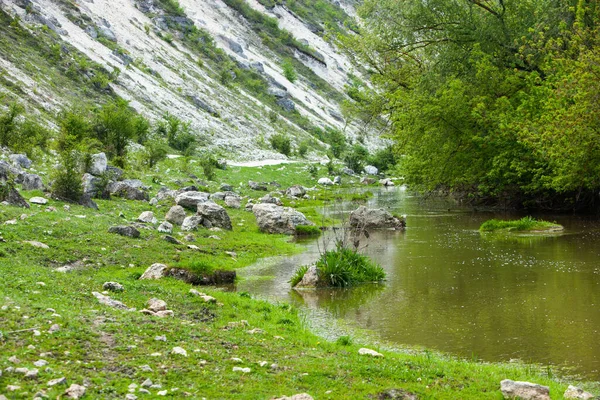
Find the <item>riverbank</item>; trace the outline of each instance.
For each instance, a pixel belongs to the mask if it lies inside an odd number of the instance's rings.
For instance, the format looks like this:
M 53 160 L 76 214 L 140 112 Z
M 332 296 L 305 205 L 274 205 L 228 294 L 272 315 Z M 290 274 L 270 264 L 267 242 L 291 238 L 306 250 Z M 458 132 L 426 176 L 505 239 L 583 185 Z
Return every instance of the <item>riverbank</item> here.
M 86 398 L 124 398 L 127 393 L 150 399 L 165 391 L 170 398 L 265 399 L 305 392 L 317 399 L 362 398 L 386 398 L 382 393 L 398 388 L 423 398 L 448 399 L 499 399 L 501 379 L 533 381 L 550 387 L 552 398 L 561 398 L 568 384 L 556 381 L 533 367 L 516 364 L 487 364 L 454 359 L 425 351 L 408 354 L 388 351 L 344 338 L 330 342 L 311 333 L 301 315 L 287 304 L 254 300 L 246 293 L 230 293 L 214 288 L 194 287 L 217 300 L 213 303 L 189 292 L 192 286 L 171 278 L 152 281 L 138 279 L 149 265 L 159 262 L 172 266 L 191 261 L 207 263 L 218 269 L 239 269 L 267 256 L 297 253 L 301 249 L 285 236 L 260 234 L 251 212 L 229 209 L 233 232 L 199 229 L 190 245 L 172 245 L 153 229 L 142 229 L 138 239 L 108 234 L 108 226 L 134 222 L 143 211 L 152 210 L 160 221 L 171 204 L 153 208 L 144 202 L 115 199 L 99 202 L 99 211 L 49 200 L 48 204 L 27 210 L 4 206 L 0 209 L 1 227 L 0 289 L 3 294 L 0 305 L 0 370 L 0 393 L 10 399 L 33 398 L 37 392 L 54 399 L 72 384 L 86 385 Z M 311 188 L 316 180 L 300 164 L 259 168 L 232 167 L 218 173 L 216 181 L 207 183 L 214 192 L 222 181 L 233 186 L 238 193 L 255 198 L 265 195 L 247 188 L 247 180 L 276 182 L 285 188 L 297 183 Z M 163 318 L 101 305 L 92 293 L 103 291 L 104 282 L 118 282 L 125 290 L 106 294 L 129 308 L 145 309 L 150 298 L 162 299 L 174 316 Z M 316 220 L 322 202 L 338 197 L 331 188 L 311 191 L 309 200 L 283 200 Z M 165 176 L 167 170 L 179 169 L 181 160 L 168 160 L 152 175 Z M 139 176 L 154 194 L 164 182 L 150 175 Z M 358 354 L 363 346 L 379 352 L 383 357 Z M 55 271 L 67 265 L 73 268 L 68 274 Z M 170 178 L 188 184 L 184 174 Z M 50 386 L 49 382 L 64 377 L 66 381 Z M 176 229 L 172 235 L 179 239 L 184 234 Z M 43 193 L 23 192 L 26 198 Z

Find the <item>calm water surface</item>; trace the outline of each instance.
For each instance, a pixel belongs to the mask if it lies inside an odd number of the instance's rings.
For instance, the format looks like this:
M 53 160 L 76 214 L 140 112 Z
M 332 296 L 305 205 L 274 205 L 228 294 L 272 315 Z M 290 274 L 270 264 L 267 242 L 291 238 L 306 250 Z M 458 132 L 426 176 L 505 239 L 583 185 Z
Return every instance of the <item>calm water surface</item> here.
M 333 336 L 345 333 L 336 331 L 335 319 L 340 319 L 354 326 L 371 330 L 384 340 L 403 345 L 426 347 L 468 358 L 474 357 L 487 361 L 508 361 L 512 359 L 569 368 L 589 379 L 600 380 L 600 222 L 593 218 L 545 215 L 541 217 L 559 222 L 566 227 L 565 234 L 558 236 L 529 236 L 508 238 L 496 235 L 481 235 L 477 229 L 483 221 L 498 215 L 468 212 L 444 201 L 426 201 L 396 189 L 377 193 L 369 202 L 368 207 L 386 208 L 395 213 L 408 215 L 406 232 L 372 232 L 365 252 L 383 266 L 387 273 L 387 281 L 382 285 L 369 285 L 347 290 L 293 291 L 287 283 L 297 266 L 315 261 L 322 246 L 322 240 L 307 243 L 305 252 L 299 256 L 269 260 L 241 272 L 246 279 L 237 288 L 265 298 L 294 302 L 304 309 L 320 330 Z

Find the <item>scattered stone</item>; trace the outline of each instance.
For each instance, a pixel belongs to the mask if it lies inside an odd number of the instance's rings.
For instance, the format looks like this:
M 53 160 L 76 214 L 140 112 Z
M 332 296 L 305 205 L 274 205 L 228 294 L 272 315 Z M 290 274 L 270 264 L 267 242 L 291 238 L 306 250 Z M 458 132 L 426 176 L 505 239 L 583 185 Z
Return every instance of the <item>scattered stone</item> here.
M 186 217 L 186 213 L 184 208 L 181 206 L 177 205 L 172 207 L 171 208 L 167 213 L 165 217 L 165 220 L 175 225 L 182 225 L 183 222 Z
M 137 400 L 137 396 L 133 395 L 135 394 L 128 393 L 125 397 L 126 400 Z
M 97 292 L 92 292 L 92 293 L 98 300 L 101 304 L 114 308 L 124 310 L 130 311 L 134 311 L 136 309 L 131 309 L 121 302 L 117 300 L 112 299 L 109 297 Z
M 361 348 L 358 352 L 359 355 L 368 355 L 374 357 L 383 357 L 383 354 L 377 352 L 373 350 L 365 348 Z
M 342 183 L 341 176 L 335 176 L 335 179 L 334 177 L 333 183 L 337 185 L 341 185 Z
M 224 201 L 227 206 L 231 208 L 237 209 L 241 208 L 241 198 L 238 196 L 226 196 Z
M 140 388 L 138 391 L 139 393 L 144 394 L 150 395 L 151 393 L 150 391 L 144 388 Z
M 164 335 L 159 335 L 161 336 L 157 336 L 153 339 L 156 341 L 161 341 L 166 342 L 167 340 L 166 336 Z
M 152 206 L 157 206 L 159 202 L 159 200 L 155 197 L 154 197 L 150 199 L 149 204 Z
M 183 357 L 187 357 L 187 351 L 184 349 L 180 347 L 174 347 L 171 352 L 171 354 L 185 356 Z
M 47 386 L 52 387 L 58 385 L 62 385 L 67 383 L 67 381 L 65 377 L 61 377 L 61 378 L 54 379 L 48 382 L 47 385 Z
M 198 246 L 194 245 L 187 245 L 187 248 L 191 250 L 198 251 L 201 249 Z
M 252 209 L 257 221 L 258 226 L 262 232 L 278 234 L 295 234 L 296 227 L 300 225 L 315 225 L 300 212 L 289 207 L 283 207 L 272 204 L 263 204 L 255 204 Z
M 220 185 L 220 190 L 222 191 L 229 192 L 233 192 L 234 188 L 231 185 L 224 183 Z
M 32 246 L 37 248 L 48 249 L 49 249 L 49 246 L 41 242 L 35 241 L 25 241 L 23 242 L 29 244 Z
M 163 221 L 159 226 L 157 230 L 161 233 L 172 233 L 173 227 L 174 226 L 170 223 L 166 221 Z
M 33 190 L 44 190 L 44 185 L 42 179 L 39 175 L 33 174 L 24 174 L 21 181 L 22 189 L 26 191 Z
M 54 324 L 49 328 L 48 333 L 54 333 L 60 330 L 60 326 L 58 324 Z
M 8 385 L 6 388 L 7 390 L 11 392 L 16 391 L 21 389 L 21 387 L 16 385 Z
M 364 167 L 364 172 L 369 175 L 377 175 L 379 171 L 377 168 L 371 165 L 368 165 Z
M 255 328 L 251 330 L 246 331 L 250 334 L 264 334 L 265 332 L 265 331 L 259 328 Z
M 48 203 L 48 201 L 46 198 L 40 197 L 33 197 L 29 199 L 29 202 L 33 204 L 44 205 Z
M 518 398 L 524 400 L 550 400 L 549 391 L 549 387 L 527 382 L 514 381 L 507 379 L 501 381 L 501 390 L 505 399 L 516 399 Z
M 167 390 L 164 390 L 157 392 L 157 395 L 160 396 L 165 396 L 169 393 L 168 392 Z
M 115 282 L 105 282 L 103 285 L 103 289 L 109 291 L 116 292 L 120 292 L 124 291 L 124 287 L 119 283 Z
M 148 365 L 144 365 L 139 368 L 144 372 L 153 372 L 152 368 Z
M 155 217 L 153 212 L 149 211 L 145 211 L 138 217 L 138 221 L 144 223 L 156 224 L 157 223 L 157 219 Z
M 19 368 L 15 368 L 13 372 L 19 374 L 25 375 L 26 374 L 30 371 L 29 370 L 28 368 L 21 367 L 17 367 Z
M 251 369 L 247 367 L 233 367 L 233 372 L 251 373 Z
M 141 387 L 146 388 L 148 388 L 152 386 L 153 384 L 152 380 L 148 379 L 146 379 L 141 385 Z
M 376 179 L 368 177 L 363 177 L 360 182 L 361 184 L 366 185 L 371 185 L 377 182 Z
M 203 203 L 209 200 L 210 195 L 209 193 L 194 191 L 190 191 L 179 194 L 175 199 L 177 205 L 193 210 L 196 210 L 199 204 Z
M 294 288 L 316 288 L 319 284 L 319 278 L 318 269 L 314 264 L 307 269 L 302 279 Z
M 138 180 L 125 180 L 111 183 L 108 187 L 110 194 L 130 200 L 146 201 L 149 200 L 149 196 L 143 189 L 143 183 Z
M 148 309 L 156 313 L 157 312 L 167 310 L 167 304 L 165 301 L 158 299 L 154 298 L 150 298 L 147 303 L 148 305 Z
M 579 388 L 571 385 L 569 385 L 563 396 L 566 399 L 570 399 L 589 400 L 597 398 L 594 395 Z
M 41 359 L 35 362 L 34 361 L 34 366 L 39 367 L 43 367 L 49 364 L 48 363 L 46 360 Z
M 102 175 L 106 172 L 108 165 L 108 161 L 106 156 L 104 152 L 100 153 L 94 154 L 90 156 L 90 164 L 86 172 L 92 175 L 98 176 Z
M 355 171 L 347 167 L 345 167 L 341 170 L 343 174 L 351 176 L 355 175 Z
M 301 393 L 303 394 L 297 394 L 290 397 L 284 396 L 279 398 L 273 399 L 276 400 L 314 400 L 313 397 L 305 393 Z
M 29 169 L 32 165 L 32 161 L 24 154 L 10 154 L 9 158 L 14 166 L 21 168 Z
M 131 226 L 126 226 L 120 225 L 122 226 L 114 226 L 109 228 L 108 232 L 110 233 L 114 233 L 122 236 L 134 238 L 138 238 L 140 237 L 140 233 L 135 227 Z
M 168 269 L 166 265 L 158 263 L 155 263 L 150 266 L 142 275 L 139 279 L 159 279 L 165 276 L 165 274 Z
M 262 203 L 271 204 L 275 204 L 279 206 L 282 206 L 282 202 L 281 202 L 280 198 L 272 196 L 271 194 L 268 194 L 258 200 Z
M 177 245 L 181 245 L 184 243 L 182 243 L 178 240 L 172 236 L 168 235 L 167 234 L 164 238 L 164 240 L 170 243 Z
M 197 215 L 193 216 L 190 216 L 185 218 L 182 224 L 181 229 L 184 231 L 191 231 L 195 230 L 203 223 L 203 219 L 202 216 L 198 216 Z
M 369 209 L 364 206 L 362 206 L 350 213 L 349 223 L 352 228 L 367 229 L 404 229 L 406 225 L 404 219 L 397 218 L 384 209 Z
M 380 393 L 376 396 L 378 400 L 418 400 L 418 397 L 414 394 L 401 389 L 391 389 Z
M 248 184 L 248 185 L 252 190 L 261 191 L 268 191 L 266 184 L 262 183 L 258 183 L 253 181 L 249 181 Z
M 330 179 L 326 177 L 322 177 L 324 178 L 320 178 L 317 183 L 320 185 L 330 186 L 334 184 L 334 182 Z
M 289 188 L 285 191 L 286 196 L 294 198 L 299 198 L 303 197 L 306 193 L 306 189 L 303 186 L 299 185 L 294 185 Z
M 85 395 L 86 391 L 86 387 L 76 384 L 71 384 L 71 385 L 65 392 L 65 396 L 68 398 L 75 399 L 79 399 Z
M 188 235 L 184 236 L 184 240 L 190 242 L 194 242 L 196 239 L 196 237 L 192 234 L 186 234 Z
M 223 229 L 232 230 L 232 226 L 230 218 L 225 209 L 219 205 L 211 201 L 208 201 L 204 203 L 198 204 L 197 209 L 197 214 L 202 217 L 202 222 L 205 226 L 209 224 L 211 225 L 206 227 L 218 227 Z
M 379 180 L 379 183 L 384 186 L 387 187 L 395 186 L 394 182 L 389 178 L 386 178 Z

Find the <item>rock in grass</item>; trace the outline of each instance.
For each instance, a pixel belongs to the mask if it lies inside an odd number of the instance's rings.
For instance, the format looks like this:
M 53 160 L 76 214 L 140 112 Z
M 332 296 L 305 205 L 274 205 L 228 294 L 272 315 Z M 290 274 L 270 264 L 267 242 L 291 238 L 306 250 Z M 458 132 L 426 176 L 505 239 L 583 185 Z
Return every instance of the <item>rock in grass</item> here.
M 67 383 L 67 381 L 65 377 L 61 377 L 61 378 L 54 379 L 48 382 L 47 385 L 47 386 L 52 387 L 58 385 L 62 385 Z
M 29 199 L 29 202 L 33 204 L 44 205 L 48 203 L 48 200 L 42 197 L 33 197 Z
M 139 279 L 143 280 L 146 279 L 159 279 L 165 276 L 166 272 L 167 272 L 168 268 L 166 265 L 158 263 L 154 263 L 156 264 L 153 264 L 143 273 Z
M 49 246 L 41 242 L 37 241 L 25 241 L 23 242 L 29 244 L 32 246 L 38 248 L 45 249 L 49 249 Z
M 197 209 L 198 204 L 203 203 L 209 200 L 210 195 L 209 193 L 194 191 L 187 191 L 189 192 L 184 192 L 178 195 L 175 199 L 176 204 L 185 208 L 193 210 Z
M 149 200 L 149 195 L 141 189 L 143 185 L 139 180 L 127 180 L 125 181 L 120 181 L 110 184 L 108 188 L 111 194 L 120 197 L 130 200 L 138 200 L 140 201 Z
M 514 381 L 506 379 L 501 382 L 501 390 L 505 399 L 539 400 L 550 400 L 549 391 L 549 387 L 527 382 Z
M 90 163 L 87 172 L 92 175 L 99 176 L 105 173 L 107 169 L 108 165 L 108 161 L 105 153 L 97 153 L 90 156 Z
M 161 223 L 157 229 L 159 233 L 172 233 L 173 227 L 174 226 L 170 223 L 166 221 L 165 221 Z
M 122 236 L 134 238 L 138 238 L 140 237 L 140 233 L 135 227 L 131 226 L 126 226 L 120 225 L 122 226 L 114 226 L 109 228 L 108 232 L 110 233 L 114 233 Z
M 247 367 L 233 367 L 233 372 L 251 373 L 251 369 Z
M 144 223 L 155 224 L 157 223 L 157 219 L 155 217 L 153 212 L 149 211 L 144 211 L 146 212 L 141 213 L 139 217 L 138 216 L 138 221 Z
M 274 399 L 275 400 L 314 400 L 313 397 L 308 394 L 304 393 L 300 393 L 302 394 L 297 394 L 290 397 L 286 396 Z
M 334 182 L 330 179 L 326 177 L 322 177 L 324 178 L 320 178 L 317 182 L 319 185 L 330 186 L 334 185 Z
M 76 384 L 72 384 L 64 393 L 67 398 L 74 399 L 79 399 L 85 395 L 86 391 L 86 387 Z
M 180 228 L 184 231 L 192 231 L 197 229 L 203 222 L 203 218 L 200 216 L 190 216 L 185 218 Z
M 122 292 L 124 289 L 124 287 L 120 284 L 116 282 L 105 282 L 103 285 L 103 289 L 109 291 L 118 292 Z
M 22 179 L 21 186 L 22 184 L 22 189 L 26 191 L 31 190 L 42 190 L 44 189 L 44 185 L 42 180 L 40 176 L 35 174 L 24 174 Z
M 364 348 L 360 348 L 358 352 L 359 355 L 368 355 L 374 357 L 383 357 L 383 354 L 377 352 L 371 349 Z
M 153 298 L 152 298 L 148 300 L 148 309 L 154 312 L 162 311 L 167 310 L 167 303 L 164 301 L 159 299 Z
M 98 300 L 101 304 L 114 308 L 124 310 L 130 311 L 134 311 L 136 309 L 132 309 L 128 307 L 123 303 L 117 300 L 112 299 L 109 297 L 97 292 L 92 292 L 92 293 Z
M 224 200 L 225 204 L 229 207 L 232 208 L 237 209 L 241 208 L 241 198 L 238 196 L 226 196 Z
M 28 169 L 32 166 L 32 161 L 24 154 L 10 154 L 9 158 L 14 166 L 18 168 L 23 168 Z
M 184 243 L 182 243 L 178 240 L 172 236 L 168 235 L 166 235 L 165 237 L 164 235 L 164 240 L 172 244 L 178 245 L 182 245 Z
M 165 220 L 175 225 L 182 225 L 182 224 L 186 217 L 186 213 L 184 208 L 181 206 L 177 205 L 170 208 L 165 217 Z
M 410 400 L 418 400 L 417 395 L 406 391 L 402 389 L 389 389 L 378 394 L 376 398 L 381 400 L 385 399 Z
M 379 170 L 375 167 L 371 165 L 368 165 L 364 167 L 364 172 L 369 175 L 377 175 L 379 172 Z
M 572 399 L 589 400 L 597 398 L 594 395 L 579 388 L 571 385 L 570 384 L 568 388 L 565 392 L 563 396 L 566 399 Z
M 302 279 L 294 288 L 316 288 L 319 284 L 319 270 L 315 265 L 311 265 L 306 271 Z
M 202 223 L 206 225 L 210 224 L 210 227 L 218 227 L 223 229 L 232 230 L 232 226 L 230 218 L 226 210 L 221 206 L 211 201 L 203 203 L 197 205 L 197 214 L 202 217 Z
M 287 234 L 291 235 L 295 234 L 297 225 L 315 225 L 300 212 L 289 207 L 281 207 L 274 204 L 263 203 L 254 205 L 252 209 L 259 227 L 262 232 L 278 234 Z
M 248 185 L 252 190 L 261 191 L 267 191 L 268 189 L 265 183 L 258 183 L 253 181 L 249 181 L 248 184 Z
M 306 189 L 301 185 L 294 185 L 289 188 L 285 191 L 286 196 L 294 198 L 299 198 L 303 197 L 306 193 Z
M 187 351 L 184 349 L 180 347 L 174 347 L 171 352 L 171 354 L 185 356 L 183 357 L 187 357 Z

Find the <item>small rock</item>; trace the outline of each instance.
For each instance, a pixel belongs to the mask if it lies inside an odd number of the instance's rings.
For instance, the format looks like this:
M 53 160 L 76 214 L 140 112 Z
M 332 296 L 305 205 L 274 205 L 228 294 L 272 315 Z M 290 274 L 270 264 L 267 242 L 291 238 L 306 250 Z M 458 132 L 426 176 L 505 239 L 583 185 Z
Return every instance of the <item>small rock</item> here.
M 130 311 L 134 311 L 136 309 L 131 309 L 121 302 L 116 300 L 112 299 L 109 297 L 97 292 L 92 292 L 92 293 L 98 300 L 101 304 L 114 308 L 119 309 Z
M 524 400 L 550 400 L 549 391 L 549 387 L 527 382 L 514 381 L 506 379 L 501 382 L 501 390 L 505 399 L 513 399 L 518 398 Z
M 368 165 L 364 167 L 364 172 L 369 175 L 377 175 L 379 171 L 378 170 L 376 167 L 369 165 Z
M 62 385 L 67 383 L 67 381 L 65 377 L 61 377 L 61 378 L 54 379 L 48 382 L 47 385 L 48 386 L 50 387 L 58 385 Z
M 249 181 L 248 184 L 248 185 L 252 190 L 261 191 L 268 191 L 268 190 L 267 186 L 263 183 L 258 183 L 253 181 Z
M 14 364 L 19 364 L 21 362 L 16 356 L 12 356 L 8 358 L 8 361 Z
M 20 367 L 14 369 L 14 373 L 25 375 L 26 374 L 30 371 L 29 370 L 28 368 Z
M 247 367 L 233 367 L 233 372 L 239 372 L 237 371 L 244 373 L 250 373 L 251 371 L 251 369 Z
M 39 367 L 43 367 L 49 364 L 48 363 L 46 360 L 41 359 L 35 362 L 34 361 L 34 366 Z
M 103 285 L 103 289 L 109 291 L 116 292 L 120 292 L 124 291 L 124 287 L 119 283 L 115 282 L 105 282 Z
M 167 390 L 163 390 L 156 393 L 158 394 L 156 395 L 161 396 L 166 396 L 168 392 Z
M 54 324 L 49 328 L 48 333 L 52 333 L 56 332 L 60 330 L 60 326 L 58 324 Z
M 170 208 L 165 217 L 165 220 L 175 225 L 182 225 L 183 222 L 186 217 L 186 213 L 184 208 L 181 206 L 177 205 Z
M 359 355 L 368 355 L 374 357 L 383 357 L 383 354 L 377 352 L 373 350 L 365 348 L 361 348 L 358 352 Z
M 150 395 L 151 393 L 150 391 L 144 388 L 140 388 L 138 391 L 139 393 L 144 394 Z
M 139 217 L 138 216 L 138 221 L 144 223 L 155 224 L 157 223 L 157 219 L 155 217 L 153 212 L 149 211 L 144 211 L 146 212 L 141 213 Z
M 144 372 L 153 372 L 152 368 L 148 365 L 144 365 L 139 368 Z
M 166 342 L 167 340 L 166 336 L 164 335 L 159 335 L 161 336 L 157 336 L 153 339 L 156 341 L 161 341 Z
M 183 357 L 187 357 L 187 351 L 184 349 L 180 347 L 174 347 L 171 352 L 171 354 L 185 356 Z
M 331 179 L 324 177 L 322 178 L 320 178 L 317 183 L 320 185 L 329 186 L 335 185 L 334 184 L 334 183 Z
M 148 300 L 148 309 L 154 312 L 157 312 L 167 310 L 167 303 L 164 301 L 159 299 L 153 298 L 152 298 Z
M 138 238 L 140 237 L 140 233 L 135 227 L 131 226 L 114 226 L 109 228 L 108 232 L 110 233 L 114 233 L 122 236 L 134 238 Z
M 203 220 L 204 219 L 200 216 L 190 216 L 185 218 L 181 226 L 182 231 L 191 231 L 195 230 L 202 224 Z
M 157 230 L 161 233 L 172 233 L 173 227 L 174 226 L 170 223 L 166 221 L 163 221 L 159 226 Z
M 341 177 L 340 176 L 336 176 L 333 181 L 333 183 L 337 185 L 341 185 L 342 183 Z
M 7 390 L 12 392 L 15 391 L 20 390 L 21 388 L 20 386 L 14 385 L 8 385 L 6 388 Z
M 25 241 L 23 242 L 29 244 L 32 246 L 38 248 L 44 249 L 48 249 L 51 248 L 47 245 L 41 242 L 37 241 Z
M 570 384 L 568 388 L 565 392 L 563 396 L 566 399 L 572 399 L 589 400 L 597 398 L 594 395 L 579 388 L 571 385 Z
M 125 396 L 125 399 L 128 400 L 137 400 L 137 396 L 136 396 L 133 394 L 130 393 Z
M 42 197 L 33 197 L 29 199 L 29 202 L 35 204 L 44 205 L 48 203 L 48 200 Z
M 152 386 L 153 384 L 152 380 L 148 379 L 146 379 L 141 385 L 141 387 L 146 388 L 148 388 Z
M 275 400 L 314 400 L 313 397 L 305 393 L 301 393 L 303 394 L 297 394 L 290 397 L 284 396 L 280 398 L 274 399 Z
M 84 396 L 86 392 L 86 388 L 87 387 L 76 384 L 72 384 L 65 392 L 65 396 L 68 398 L 74 399 L 78 399 Z
M 169 243 L 177 245 L 181 245 L 184 243 L 182 243 L 178 240 L 172 236 L 168 235 L 166 235 L 165 237 L 164 235 L 164 240 L 168 242 Z
M 142 275 L 139 279 L 143 280 L 146 279 L 159 279 L 163 277 L 168 269 L 166 265 L 158 263 L 155 263 L 150 266 Z

